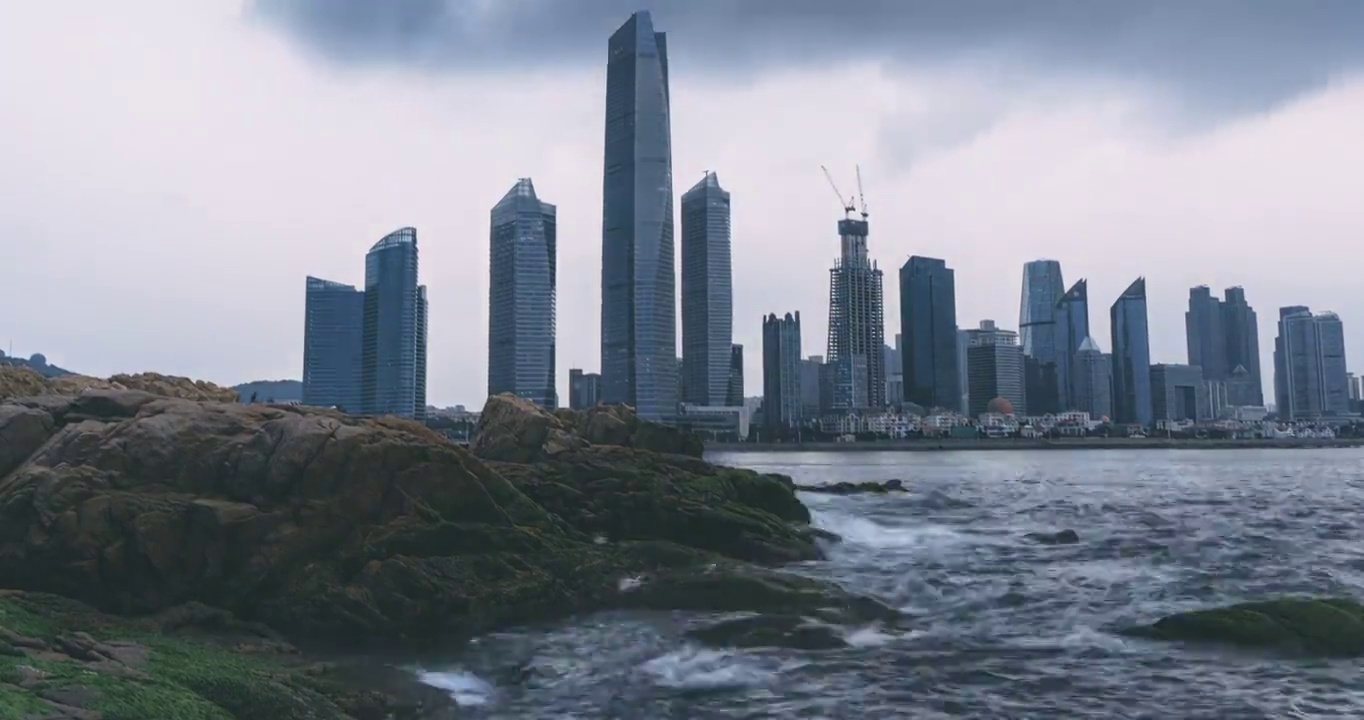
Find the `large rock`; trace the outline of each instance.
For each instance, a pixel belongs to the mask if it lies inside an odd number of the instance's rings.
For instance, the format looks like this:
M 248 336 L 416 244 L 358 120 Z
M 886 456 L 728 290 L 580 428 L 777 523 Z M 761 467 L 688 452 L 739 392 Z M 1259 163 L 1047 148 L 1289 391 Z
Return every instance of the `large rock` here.
M 88 391 L 106 391 L 129 390 L 147 393 L 158 396 L 200 401 L 233 402 L 238 398 L 236 392 L 211 383 L 155 373 L 123 374 L 115 375 L 106 380 L 79 375 L 66 375 L 48 378 L 26 367 L 0 366 L 0 400 L 47 395 L 70 396 L 79 395 Z
M 397 419 L 354 417 L 319 409 L 206 402 L 159 397 L 146 390 L 88 390 L 76 397 L 39 396 L 0 405 L 0 583 L 12 588 L 55 593 L 123 613 L 148 613 L 195 601 L 222 608 L 290 634 L 352 643 L 415 646 L 466 638 L 491 628 L 629 603 L 620 579 L 643 574 L 659 580 L 722 560 L 776 563 L 819 556 L 808 514 L 787 478 L 712 466 L 691 455 L 653 452 L 642 447 L 690 451 L 689 442 L 617 408 L 565 416 L 508 398 L 490 399 L 473 453 L 415 423 Z M 625 448 L 589 441 L 578 430 L 606 417 L 633 427 Z M 742 611 L 752 585 L 738 582 L 728 604 Z M 149 382 L 142 386 L 175 393 L 199 386 Z M 807 598 L 807 583 L 786 589 Z
M 1355 657 L 1364 655 L 1364 605 L 1350 599 L 1281 598 L 1176 614 L 1161 619 L 1153 624 L 1125 629 L 1122 634 L 1159 640 L 1213 643 L 1317 655 Z
M 480 458 L 514 462 L 531 462 L 553 457 L 564 451 L 577 449 L 590 445 L 609 445 L 669 454 L 680 454 L 700 458 L 703 452 L 703 444 L 697 436 L 660 424 L 641 420 L 629 406 L 601 404 L 584 411 L 560 409 L 551 412 L 528 400 L 506 393 L 491 397 L 486 403 L 474 432 L 471 448 Z

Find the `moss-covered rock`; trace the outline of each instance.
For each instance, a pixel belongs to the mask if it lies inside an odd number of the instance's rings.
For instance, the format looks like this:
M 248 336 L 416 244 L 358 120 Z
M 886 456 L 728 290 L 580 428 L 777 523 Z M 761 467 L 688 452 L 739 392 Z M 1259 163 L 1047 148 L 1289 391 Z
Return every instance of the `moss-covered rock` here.
M 168 632 L 153 620 L 126 620 L 105 615 L 92 608 L 56 596 L 0 591 L 0 634 L 16 641 L 15 652 L 0 654 L 0 718 L 98 718 L 102 720 L 149 720 L 162 718 L 180 720 L 358 720 L 362 717 L 421 718 L 432 712 L 452 709 L 454 704 L 441 694 L 423 693 L 416 680 L 408 677 L 409 697 L 363 680 L 369 673 L 348 672 L 343 679 L 329 677 L 330 670 L 305 664 L 291 646 L 273 641 L 257 642 L 251 637 L 197 639 Z M 358 697 L 379 713 L 366 716 L 354 713 Z
M 1215 643 L 1317 655 L 1351 657 L 1364 656 L 1364 605 L 1350 599 L 1282 598 L 1267 601 L 1244 603 L 1226 607 L 1175 614 L 1148 625 L 1123 630 L 1124 635 L 1161 640 Z

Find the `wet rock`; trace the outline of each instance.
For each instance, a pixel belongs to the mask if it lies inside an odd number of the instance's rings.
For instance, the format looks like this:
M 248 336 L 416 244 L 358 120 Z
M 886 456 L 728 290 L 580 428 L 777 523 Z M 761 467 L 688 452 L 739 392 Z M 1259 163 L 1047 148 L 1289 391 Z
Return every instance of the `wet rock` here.
M 10 587 L 61 594 L 115 612 L 157 616 L 164 633 L 194 630 L 241 639 L 264 636 L 233 619 L 247 617 L 296 639 L 321 639 L 404 649 L 456 642 L 492 629 L 615 606 L 622 576 L 662 577 L 711 565 L 775 564 L 820 558 L 819 538 L 789 478 L 706 464 L 695 437 L 639 419 L 624 405 L 553 413 L 507 395 L 490 398 L 471 452 L 414 422 L 392 418 L 361 418 L 313 408 L 183 400 L 153 392 L 213 393 L 197 384 L 128 379 L 119 388 L 90 390 L 66 400 L 0 402 L 1 418 L 22 418 L 34 440 L 0 445 L 16 449 L 17 466 L 0 480 L 0 575 Z M 746 587 L 762 591 L 795 581 L 759 580 L 754 568 L 737 590 L 711 592 L 700 585 L 677 601 L 694 606 L 702 596 L 737 610 L 750 609 L 735 597 Z M 837 605 L 847 594 L 807 579 L 800 587 Z M 768 602 L 760 591 L 755 602 L 802 613 L 808 602 Z M 68 638 L 63 649 L 76 654 L 107 655 Z M 658 594 L 653 603 L 666 607 L 670 597 Z
M 712 646 L 749 648 L 768 647 L 807 650 L 821 650 L 842 648 L 848 646 L 839 628 L 825 623 L 812 621 L 799 615 L 755 615 L 722 621 L 687 632 L 688 637 Z
M 1237 604 L 1226 607 L 1175 614 L 1161 619 L 1151 625 L 1122 630 L 1123 635 L 1160 640 L 1213 643 L 1324 656 L 1357 657 L 1364 655 L 1364 605 L 1350 599 L 1281 598 L 1267 601 Z
M 1069 529 L 1065 529 L 1054 533 L 1027 533 L 1024 537 L 1033 542 L 1045 545 L 1058 545 L 1075 544 L 1080 542 L 1079 535 L 1073 530 Z
M 884 494 L 892 492 L 908 492 L 900 479 L 892 479 L 881 482 L 874 481 L 857 483 L 845 482 L 798 486 L 799 490 L 806 492 L 843 495 L 867 493 L 878 494 Z

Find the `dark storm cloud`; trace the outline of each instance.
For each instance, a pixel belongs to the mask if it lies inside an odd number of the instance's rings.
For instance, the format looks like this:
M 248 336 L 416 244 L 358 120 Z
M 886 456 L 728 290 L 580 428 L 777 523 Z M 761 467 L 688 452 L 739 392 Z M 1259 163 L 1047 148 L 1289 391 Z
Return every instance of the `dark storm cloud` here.
M 691 73 L 734 75 L 775 66 L 859 58 L 892 58 L 916 64 L 988 58 L 995 67 L 1014 71 L 1020 64 L 1047 72 L 1153 82 L 1179 91 L 1190 103 L 1234 111 L 1261 109 L 1318 85 L 1338 71 L 1351 70 L 1364 60 L 1364 0 L 811 0 L 256 0 L 251 13 L 333 60 L 352 63 L 391 63 L 437 70 L 533 69 L 602 61 L 607 35 L 636 9 L 652 10 L 657 28 L 668 32 L 674 61 Z

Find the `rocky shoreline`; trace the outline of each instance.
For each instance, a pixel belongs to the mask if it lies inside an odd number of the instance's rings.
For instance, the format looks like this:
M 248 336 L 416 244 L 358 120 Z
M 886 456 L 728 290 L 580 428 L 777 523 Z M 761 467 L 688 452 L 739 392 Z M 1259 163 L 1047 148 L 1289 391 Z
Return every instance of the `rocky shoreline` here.
M 815 528 L 790 478 L 709 464 L 696 437 L 641 420 L 629 408 L 603 405 L 588 411 L 548 411 L 511 396 L 490 397 L 471 446 L 459 447 L 416 423 L 390 418 L 362 418 L 297 406 L 244 405 L 218 398 L 216 385 L 148 374 L 60 387 L 0 368 L 0 717 L 96 720 L 279 718 L 354 720 L 458 717 L 453 701 L 394 666 L 367 658 L 450 651 L 489 631 L 613 608 L 730 614 L 693 637 L 714 645 L 825 648 L 842 643 L 834 628 L 875 623 L 891 626 L 911 621 L 877 600 L 779 569 L 784 564 L 823 558 L 822 544 L 838 539 Z M 1306 621 L 1253 619 L 1260 635 L 1279 643 L 1296 628 L 1360 619 L 1336 606 L 1296 605 L 1282 611 L 1310 613 Z M 1158 623 L 1142 636 L 1157 639 L 1243 639 L 1220 631 L 1248 615 Z M 899 482 L 832 488 L 830 492 L 905 490 Z

